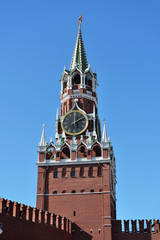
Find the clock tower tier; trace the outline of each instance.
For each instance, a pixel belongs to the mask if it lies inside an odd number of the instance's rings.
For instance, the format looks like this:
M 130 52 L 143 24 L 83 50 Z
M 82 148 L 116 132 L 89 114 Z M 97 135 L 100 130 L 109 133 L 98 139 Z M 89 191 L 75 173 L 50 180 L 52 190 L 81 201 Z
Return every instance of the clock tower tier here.
M 116 219 L 116 163 L 110 139 L 107 135 L 105 120 L 104 122 L 103 133 L 101 137 L 101 126 L 98 114 L 97 83 L 97 74 L 92 72 L 91 68 L 87 61 L 86 55 L 82 38 L 81 28 L 82 16 L 79 17 L 79 30 L 69 71 L 64 67 L 61 79 L 61 89 L 60 98 L 61 106 L 60 113 L 57 108 L 55 128 L 55 143 L 50 138 L 50 144 L 46 143 L 45 132 L 45 126 L 43 125 L 41 140 L 38 146 L 38 160 L 37 164 L 38 168 L 37 199 L 37 208 L 56 213 L 68 218 L 81 228 L 81 233 L 77 233 L 76 227 L 73 233 L 73 240 L 84 240 L 83 231 L 87 234 L 88 238 L 86 239 L 100 240 L 106 239 L 111 240 L 111 226 L 112 220 Z

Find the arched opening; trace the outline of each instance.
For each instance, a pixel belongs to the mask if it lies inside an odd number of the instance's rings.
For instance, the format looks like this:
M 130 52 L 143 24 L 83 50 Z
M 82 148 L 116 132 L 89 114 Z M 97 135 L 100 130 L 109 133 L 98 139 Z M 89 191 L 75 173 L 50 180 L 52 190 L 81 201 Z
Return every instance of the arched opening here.
M 88 172 L 89 177 L 93 177 L 93 167 L 91 165 L 89 168 L 89 174 Z
M 83 189 L 79 192 L 84 193 L 86 191 Z
M 62 194 L 66 193 L 66 190 L 64 190 L 63 189 Z
M 85 146 L 84 145 L 80 145 L 82 146 L 79 146 L 77 154 L 77 158 L 86 158 L 87 156 L 87 150 Z
M 70 151 L 68 147 L 66 146 L 64 147 L 63 148 L 61 154 L 61 159 L 69 159 L 70 157 Z
M 56 153 L 55 155 L 56 149 L 55 148 L 51 146 L 52 147 L 48 147 L 46 153 L 46 160 L 55 159 L 55 157 Z
M 85 77 L 85 82 L 86 88 L 88 91 L 92 91 L 92 77 L 88 72 Z
M 101 149 L 99 145 L 95 145 L 92 150 L 92 157 L 97 157 L 101 156 Z
M 79 73 L 76 73 L 73 78 L 73 84 L 80 84 L 80 77 Z
M 71 193 L 76 193 L 76 190 L 72 190 Z
M 62 177 L 66 177 L 66 167 L 63 167 L 62 170 Z
M 80 177 L 84 177 L 84 167 L 80 167 Z

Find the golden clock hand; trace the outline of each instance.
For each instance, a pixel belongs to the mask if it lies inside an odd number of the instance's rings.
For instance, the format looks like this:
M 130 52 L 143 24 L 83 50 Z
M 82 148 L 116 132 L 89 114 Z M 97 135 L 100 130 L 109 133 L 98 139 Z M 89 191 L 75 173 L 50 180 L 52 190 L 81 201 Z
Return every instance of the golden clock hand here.
M 83 119 L 85 117 L 83 117 L 77 120 L 70 124 L 72 125 L 79 121 Z

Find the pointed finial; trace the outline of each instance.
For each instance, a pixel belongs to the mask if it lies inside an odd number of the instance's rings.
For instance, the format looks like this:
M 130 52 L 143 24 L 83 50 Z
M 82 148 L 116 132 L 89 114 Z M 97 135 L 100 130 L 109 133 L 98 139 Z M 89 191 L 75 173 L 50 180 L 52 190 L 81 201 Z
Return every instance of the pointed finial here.
M 53 139 L 54 138 L 50 137 L 50 143 L 53 143 Z
M 42 136 L 41 137 L 40 146 L 45 146 L 46 144 L 45 131 L 45 124 L 43 124 Z
M 106 143 L 107 141 L 107 137 L 106 126 L 105 119 L 103 119 L 104 125 L 103 131 L 102 142 Z
M 80 15 L 79 20 L 79 30 L 81 27 L 82 19 L 82 15 Z

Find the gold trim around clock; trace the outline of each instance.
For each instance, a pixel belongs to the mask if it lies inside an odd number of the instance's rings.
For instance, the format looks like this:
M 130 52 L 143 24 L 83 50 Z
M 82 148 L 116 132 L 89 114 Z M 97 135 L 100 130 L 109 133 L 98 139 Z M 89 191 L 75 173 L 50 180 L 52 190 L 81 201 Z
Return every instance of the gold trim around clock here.
M 61 126 L 64 132 L 69 135 L 79 135 L 85 131 L 87 129 L 88 125 L 88 118 L 85 113 L 81 112 L 83 111 L 76 110 L 72 110 L 72 111 L 66 113 L 63 117 L 61 124 Z M 82 131 L 75 133 L 74 134 L 66 131 L 63 126 L 64 119 L 65 119 L 67 115 L 71 114 L 73 112 L 77 112 L 81 114 L 85 117 L 86 121 L 86 124 Z

